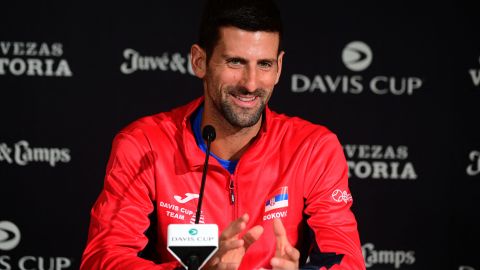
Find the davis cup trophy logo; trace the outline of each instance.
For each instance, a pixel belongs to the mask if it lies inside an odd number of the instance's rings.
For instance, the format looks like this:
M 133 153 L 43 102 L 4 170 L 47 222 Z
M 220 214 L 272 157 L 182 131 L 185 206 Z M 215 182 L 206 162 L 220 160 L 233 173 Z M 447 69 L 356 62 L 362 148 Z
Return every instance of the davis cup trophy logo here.
M 189 230 L 189 234 L 193 236 L 198 234 L 198 230 L 194 228 L 193 228 Z
M 18 228 L 14 223 L 7 221 L 0 221 L 0 250 L 6 251 L 14 249 L 19 243 L 21 238 L 19 229 Z
M 344 63 L 347 68 L 353 71 L 362 71 L 369 67 L 372 61 L 373 55 L 371 50 L 368 45 L 361 41 L 353 41 L 346 45 L 342 53 L 342 59 Z

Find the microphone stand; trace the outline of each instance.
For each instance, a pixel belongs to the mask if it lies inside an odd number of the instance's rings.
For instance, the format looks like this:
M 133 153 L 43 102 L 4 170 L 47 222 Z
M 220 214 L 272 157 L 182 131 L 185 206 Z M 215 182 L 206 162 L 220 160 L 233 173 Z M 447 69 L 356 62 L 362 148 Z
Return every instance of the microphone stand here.
M 209 159 L 211 142 L 215 139 L 216 135 L 215 130 L 212 126 L 208 125 L 204 127 L 202 134 L 203 139 L 205 139 L 207 145 L 206 154 L 203 170 L 201 184 L 199 197 L 196 215 L 195 224 L 199 224 L 203 199 L 205 185 Z M 200 264 L 199 257 L 194 253 L 189 256 L 188 270 L 198 270 Z

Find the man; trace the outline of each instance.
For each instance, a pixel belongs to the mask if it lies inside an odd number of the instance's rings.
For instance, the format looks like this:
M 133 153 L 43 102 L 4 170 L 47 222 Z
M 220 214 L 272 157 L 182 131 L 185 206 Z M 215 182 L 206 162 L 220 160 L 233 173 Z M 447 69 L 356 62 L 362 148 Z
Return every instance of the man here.
M 314 269 L 365 269 L 355 219 L 350 209 L 352 201 L 348 190 L 346 161 L 336 136 L 325 128 L 297 118 L 292 118 L 272 112 L 266 105 L 280 76 L 284 52 L 280 50 L 282 27 L 278 10 L 271 0 L 248 0 L 238 1 L 212 0 L 206 5 L 201 27 L 199 42 L 191 47 L 191 64 L 196 75 L 203 80 L 204 96 L 183 107 L 138 120 L 120 132 L 115 138 L 105 180 L 105 187 L 92 210 L 89 239 L 82 261 L 81 269 L 173 269 L 180 266 L 166 250 L 166 227 L 172 223 L 189 223 L 194 220 L 206 147 L 200 131 L 208 124 L 216 128 L 216 138 L 211 147 L 213 158 L 210 163 L 203 204 L 201 221 L 218 225 L 221 232 L 218 251 L 206 265 L 206 269 L 296 269 L 303 267 Z M 149 241 L 155 244 L 156 260 L 147 260 L 139 257 Z M 152 215 L 158 224 L 153 224 L 154 235 L 148 239 L 145 233 L 152 226 L 150 222 Z M 306 255 L 309 255 L 309 264 L 304 267 Z

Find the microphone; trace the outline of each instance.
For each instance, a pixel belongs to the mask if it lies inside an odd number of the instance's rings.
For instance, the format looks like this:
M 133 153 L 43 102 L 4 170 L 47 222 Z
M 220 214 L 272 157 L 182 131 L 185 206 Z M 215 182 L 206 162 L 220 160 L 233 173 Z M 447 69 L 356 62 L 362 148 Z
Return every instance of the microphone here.
M 206 125 L 202 132 L 202 136 L 207 145 L 206 154 L 203 170 L 200 191 L 197 208 L 195 224 L 172 224 L 168 225 L 168 239 L 167 248 L 172 255 L 188 270 L 196 270 L 202 268 L 218 249 L 218 226 L 215 224 L 199 224 L 200 217 L 207 172 L 210 153 L 210 146 L 216 137 L 215 129 L 210 125 Z
M 195 224 L 198 224 L 199 222 L 201 211 L 202 204 L 203 200 L 204 189 L 206 180 L 206 176 L 208 167 L 208 163 L 210 154 L 210 148 L 211 142 L 213 142 L 214 141 L 216 137 L 216 133 L 214 127 L 210 125 L 206 125 L 203 130 L 202 135 L 203 139 L 206 141 L 207 146 L 206 151 L 206 155 L 203 169 L 201 185 L 198 203 L 196 215 Z

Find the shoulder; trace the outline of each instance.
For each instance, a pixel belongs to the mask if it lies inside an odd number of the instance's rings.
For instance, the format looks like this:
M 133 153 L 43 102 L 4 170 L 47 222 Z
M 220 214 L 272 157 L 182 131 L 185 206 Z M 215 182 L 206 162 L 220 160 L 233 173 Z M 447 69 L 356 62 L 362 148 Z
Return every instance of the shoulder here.
M 160 137 L 165 136 L 170 137 L 174 136 L 177 132 L 185 127 L 190 114 L 197 108 L 200 103 L 198 99 L 187 104 L 165 112 L 161 112 L 153 115 L 145 116 L 134 121 L 129 124 L 122 129 L 118 134 L 125 134 L 136 137 L 140 136 L 149 137 Z
M 279 136 L 283 136 L 295 141 L 301 141 L 306 142 L 317 143 L 320 141 L 338 141 L 336 134 L 334 133 L 324 125 L 316 124 L 304 119 L 297 117 L 293 117 L 271 111 L 270 110 L 268 114 L 269 118 L 267 128 L 269 133 L 275 135 Z
M 308 164 L 318 172 L 318 170 L 323 170 L 330 166 L 334 166 L 339 171 L 343 171 L 346 165 L 342 147 L 338 139 L 336 134 L 326 127 L 322 125 L 313 123 L 304 119 L 297 117 L 292 117 L 277 113 L 271 112 L 267 130 L 266 143 L 270 149 L 276 149 L 275 153 L 280 153 L 285 158 L 295 160 L 301 160 L 303 164 Z

